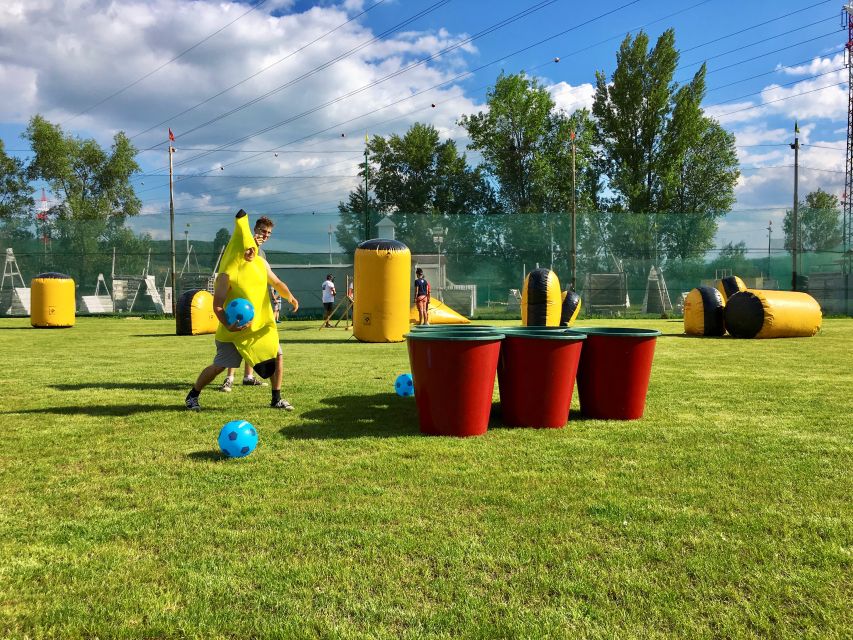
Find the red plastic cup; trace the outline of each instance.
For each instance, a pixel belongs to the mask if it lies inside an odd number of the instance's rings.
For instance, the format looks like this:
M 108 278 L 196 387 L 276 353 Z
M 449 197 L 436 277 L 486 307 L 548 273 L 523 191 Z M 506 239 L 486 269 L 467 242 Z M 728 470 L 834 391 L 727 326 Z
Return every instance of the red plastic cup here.
M 505 329 L 498 366 L 498 375 L 501 403 L 502 422 L 507 425 L 546 428 L 562 428 L 568 421 L 575 380 L 585 335 L 570 330 L 554 331 L 543 331 L 538 327 Z
M 587 417 L 600 419 L 633 420 L 643 417 L 656 341 L 661 332 L 656 330 L 625 328 L 575 328 L 587 336 L 580 359 L 577 380 L 581 412 Z
M 460 437 L 482 435 L 487 431 L 491 408 L 498 360 L 503 334 L 495 332 L 487 333 L 448 331 L 410 332 L 406 337 L 421 432 L 432 435 L 444 435 Z

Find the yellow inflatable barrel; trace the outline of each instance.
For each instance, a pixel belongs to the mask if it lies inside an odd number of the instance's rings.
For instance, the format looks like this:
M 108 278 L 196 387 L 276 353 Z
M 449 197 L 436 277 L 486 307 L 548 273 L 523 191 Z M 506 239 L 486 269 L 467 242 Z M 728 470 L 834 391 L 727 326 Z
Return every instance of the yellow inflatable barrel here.
M 548 269 L 541 268 L 531 271 L 525 279 L 522 292 L 521 310 L 522 314 L 522 326 L 559 326 L 561 315 L 561 294 L 559 281 L 556 274 Z
M 75 282 L 70 276 L 59 273 L 51 272 L 37 275 L 31 282 L 31 326 L 38 328 L 65 328 L 75 326 L 76 301 Z
M 355 251 L 354 268 L 354 288 L 353 335 L 363 342 L 400 342 L 409 328 L 409 301 L 411 262 L 411 253 L 406 245 L 396 240 L 372 239 L 361 243 Z
M 769 290 L 748 290 L 736 293 L 730 297 L 725 308 L 725 320 L 726 328 L 732 336 L 739 338 L 772 338 L 813 336 L 819 330 L 822 320 L 821 309 L 816 300 L 807 293 Z
M 581 297 L 575 292 L 566 290 L 562 293 L 563 299 L 560 320 L 560 326 L 569 327 L 573 325 L 581 309 Z
M 689 291 L 684 303 L 684 331 L 686 335 L 703 336 L 723 336 L 726 332 L 724 321 L 724 305 L 722 296 L 718 289 L 708 286 L 702 286 Z
M 717 281 L 716 287 L 722 298 L 723 304 L 726 304 L 729 297 L 740 291 L 746 290 L 747 288 L 743 280 L 736 276 L 730 276 Z
M 218 320 L 213 311 L 213 296 L 209 291 L 201 289 L 195 289 L 184 292 L 178 300 L 177 308 L 176 329 L 177 335 L 195 335 L 215 333 L 218 327 Z

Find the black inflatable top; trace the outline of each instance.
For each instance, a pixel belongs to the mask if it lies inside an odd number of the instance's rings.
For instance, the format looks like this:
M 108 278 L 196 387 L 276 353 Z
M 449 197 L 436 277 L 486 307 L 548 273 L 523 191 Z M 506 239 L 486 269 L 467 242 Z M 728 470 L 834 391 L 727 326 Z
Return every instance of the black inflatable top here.
M 34 279 L 72 279 L 72 277 L 68 275 L 57 272 L 47 272 L 36 275 Z
M 357 249 L 362 250 L 376 250 L 407 251 L 408 247 L 400 241 L 388 239 L 371 239 L 358 244 Z

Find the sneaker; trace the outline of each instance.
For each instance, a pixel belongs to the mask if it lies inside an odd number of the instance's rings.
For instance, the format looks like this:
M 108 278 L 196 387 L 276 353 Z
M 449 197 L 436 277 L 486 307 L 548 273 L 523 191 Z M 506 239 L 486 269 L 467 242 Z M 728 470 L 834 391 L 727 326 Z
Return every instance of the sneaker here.
M 232 390 L 233 380 L 227 377 L 222 384 L 219 389 L 220 392 L 231 392 Z
M 267 382 L 252 377 L 250 378 L 244 378 L 242 382 L 242 386 L 267 386 Z
M 282 409 L 289 411 L 293 411 L 294 407 L 287 401 L 283 399 L 280 399 L 276 402 L 271 402 L 271 408 Z
M 197 396 L 190 396 L 188 395 L 185 400 L 185 405 L 188 410 L 195 411 L 200 411 L 201 407 Z

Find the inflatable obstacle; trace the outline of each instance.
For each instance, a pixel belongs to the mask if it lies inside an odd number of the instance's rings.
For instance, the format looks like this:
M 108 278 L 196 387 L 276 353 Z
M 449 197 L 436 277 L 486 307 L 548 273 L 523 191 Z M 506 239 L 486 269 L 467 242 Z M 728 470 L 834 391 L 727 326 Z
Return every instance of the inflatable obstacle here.
M 471 321 L 440 301 L 430 298 L 428 310 L 428 320 L 431 325 L 446 324 L 469 324 Z M 409 318 L 409 323 L 416 323 L 420 320 L 416 304 L 412 305 L 410 309 Z
M 177 335 L 195 335 L 215 333 L 218 327 L 218 320 L 213 311 L 213 295 L 206 290 L 196 289 L 184 292 L 179 299 L 177 305 L 176 329 Z
M 360 243 L 355 251 L 354 264 L 355 290 L 353 316 L 353 336 L 364 342 L 401 342 L 409 327 L 409 300 L 411 264 L 411 253 L 406 245 L 396 240 L 374 239 Z
M 576 292 L 565 290 L 562 294 L 562 303 L 560 319 L 560 326 L 568 327 L 573 325 L 581 309 L 581 298 Z
M 747 289 L 746 285 L 742 279 L 737 276 L 730 276 L 717 281 L 716 287 L 720 294 L 724 305 L 729 297 L 740 291 L 743 291 Z
M 708 286 L 701 286 L 690 291 L 684 301 L 684 330 L 687 335 L 702 336 L 721 336 L 725 334 L 724 313 L 724 304 L 722 295 L 718 289 Z
M 31 326 L 38 328 L 66 328 L 74 326 L 76 317 L 76 293 L 74 280 L 69 275 L 53 272 L 38 274 L 31 282 Z
M 752 290 L 748 289 L 734 294 L 728 299 L 724 312 L 726 328 L 731 335 L 737 338 L 764 338 L 807 337 L 815 335 L 821 326 L 822 316 L 820 306 L 814 298 L 807 293 L 769 290 Z
M 521 304 L 522 326 L 559 326 L 562 312 L 562 299 L 559 280 L 556 274 L 548 269 L 540 268 L 532 271 L 526 276 L 523 287 Z

